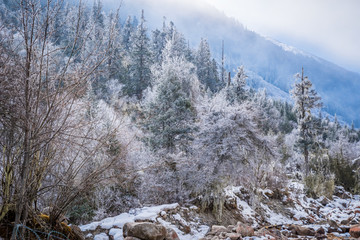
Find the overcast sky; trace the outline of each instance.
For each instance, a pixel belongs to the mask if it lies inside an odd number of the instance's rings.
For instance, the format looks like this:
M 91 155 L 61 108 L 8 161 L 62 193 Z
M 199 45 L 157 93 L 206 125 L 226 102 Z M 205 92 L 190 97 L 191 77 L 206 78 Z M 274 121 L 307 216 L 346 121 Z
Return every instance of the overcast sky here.
M 204 0 L 222 11 L 227 15 L 236 18 L 248 28 L 261 34 L 282 42 L 291 45 L 335 63 L 350 70 L 360 72 L 360 0 Z

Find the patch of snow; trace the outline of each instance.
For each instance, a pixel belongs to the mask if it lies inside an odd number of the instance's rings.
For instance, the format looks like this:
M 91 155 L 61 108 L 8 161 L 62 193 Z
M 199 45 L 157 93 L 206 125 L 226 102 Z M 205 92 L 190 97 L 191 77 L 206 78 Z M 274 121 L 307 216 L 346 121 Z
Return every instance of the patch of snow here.
M 110 229 L 114 227 L 122 228 L 125 223 L 129 222 L 133 222 L 136 220 L 155 220 L 155 219 L 161 211 L 168 209 L 173 209 L 178 207 L 180 205 L 177 203 L 173 204 L 169 204 L 151 207 L 146 207 L 142 208 L 134 209 L 128 213 L 123 213 L 115 217 L 110 217 L 98 222 L 94 222 L 89 224 L 80 226 L 81 231 L 85 231 L 94 230 L 99 226 L 104 229 Z
M 82 232 L 83 231 L 93 231 L 98 227 L 100 222 L 93 222 L 91 223 L 86 225 L 80 226 L 79 226 Z
M 304 184 L 302 183 L 297 182 L 293 181 L 288 184 L 289 189 L 293 192 L 302 192 L 300 193 L 304 192 Z
M 210 227 L 205 225 L 201 225 L 195 228 L 193 225 L 191 228 L 191 232 L 188 234 L 186 234 L 180 230 L 177 226 L 166 221 L 160 218 L 159 217 L 158 222 L 167 228 L 172 228 L 178 235 L 181 240 L 190 240 L 203 238 L 208 231 L 209 231 Z
M 174 219 L 178 221 L 181 225 L 187 225 L 187 222 L 179 215 L 181 214 L 176 213 L 178 214 L 173 215 Z
M 273 194 L 273 193 L 274 192 L 269 189 L 259 189 L 259 192 L 262 193 L 263 196 L 267 199 L 269 199 L 267 195 L 266 194 L 266 193 Z
M 98 234 L 94 236 L 94 240 L 109 240 L 109 238 L 105 233 L 101 233 L 99 234 Z
M 110 228 L 109 235 L 113 236 L 114 240 L 122 240 L 123 238 L 123 230 L 121 229 L 116 228 L 112 228 L 111 230 Z
M 240 193 L 242 188 L 244 188 L 242 186 L 234 187 L 233 186 L 225 188 L 225 195 L 236 199 L 237 207 L 240 211 L 241 209 L 241 214 L 245 217 L 247 221 L 252 221 L 253 223 L 253 227 L 256 227 L 257 225 L 256 221 L 255 220 L 255 211 L 250 207 L 248 203 L 239 198 L 235 193 Z
M 266 219 L 269 223 L 273 225 L 290 224 L 295 224 L 296 222 L 283 215 L 276 213 L 273 211 L 267 206 L 262 203 L 261 202 L 261 206 L 265 211 L 266 215 Z

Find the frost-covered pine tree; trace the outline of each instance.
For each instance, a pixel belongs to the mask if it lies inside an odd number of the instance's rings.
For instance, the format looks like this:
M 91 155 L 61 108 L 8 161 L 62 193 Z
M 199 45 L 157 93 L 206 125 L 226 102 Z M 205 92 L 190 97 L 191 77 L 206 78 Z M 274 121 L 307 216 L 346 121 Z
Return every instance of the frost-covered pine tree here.
M 124 25 L 122 29 L 122 39 L 121 41 L 125 51 L 129 51 L 129 50 L 131 46 L 131 38 L 130 40 L 132 33 L 133 35 L 134 30 L 133 23 L 132 25 L 132 20 L 131 16 L 128 16 Z
M 206 88 L 210 88 L 211 91 L 215 93 L 217 84 L 216 79 L 212 78 L 212 65 L 210 48 L 208 43 L 206 39 L 201 39 L 198 49 L 196 53 L 196 58 L 195 60 L 197 68 L 197 74 L 199 79 L 201 83 L 205 85 Z
M 234 78 L 233 77 L 233 82 L 237 89 L 239 90 L 245 87 L 246 83 L 247 74 L 246 76 L 244 68 L 243 66 L 239 66 L 241 67 L 238 67 L 237 72 Z
M 103 8 L 101 0 L 96 0 L 98 1 L 94 1 L 92 12 L 92 21 L 94 21 L 94 33 L 95 39 L 102 39 L 103 35 L 104 35 L 105 21 L 105 17 L 103 12 Z
M 136 96 L 138 100 L 142 99 L 143 92 L 150 84 L 150 79 L 151 75 L 150 66 L 151 57 L 150 48 L 150 41 L 147 35 L 147 28 L 145 25 L 144 10 L 142 13 L 141 20 L 136 32 L 131 37 L 131 41 L 132 43 L 130 51 L 130 80 L 126 83 L 125 90 L 129 96 Z
M 154 68 L 155 85 L 152 92 L 150 92 L 147 101 L 145 114 L 147 115 L 145 119 L 144 125 L 149 134 L 148 139 L 149 145 L 155 150 L 163 149 L 167 152 L 173 153 L 177 150 L 186 152 L 189 145 L 188 143 L 191 138 L 192 133 L 194 129 L 194 123 L 196 115 L 194 109 L 194 99 L 197 94 L 195 93 L 199 87 L 198 81 L 194 72 L 196 66 L 186 61 L 184 57 L 178 57 L 170 55 L 173 41 L 168 41 L 164 51 L 164 60 L 160 68 Z
M 309 173 L 309 152 L 314 140 L 314 133 L 312 117 L 312 110 L 320 108 L 322 107 L 321 99 L 318 95 L 316 91 L 312 88 L 312 84 L 308 77 L 304 75 L 304 71 L 302 68 L 302 74 L 295 74 L 296 81 L 293 88 L 291 91 L 292 98 L 294 99 L 294 110 L 296 111 L 298 124 L 299 135 L 298 144 L 304 156 L 305 167 L 305 171 L 306 177 Z
M 245 73 L 244 67 L 242 66 L 241 66 L 237 68 L 237 71 L 235 75 L 232 79 L 232 83 L 226 88 L 227 96 L 227 101 L 228 99 L 230 103 L 238 102 L 241 102 L 246 99 L 245 89 L 244 88 L 246 84 L 246 80 L 247 76 Z

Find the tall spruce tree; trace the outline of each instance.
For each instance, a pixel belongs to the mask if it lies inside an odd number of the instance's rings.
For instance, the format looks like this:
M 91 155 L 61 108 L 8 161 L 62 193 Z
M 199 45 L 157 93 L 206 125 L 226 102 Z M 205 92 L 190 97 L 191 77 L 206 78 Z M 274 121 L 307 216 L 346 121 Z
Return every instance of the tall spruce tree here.
M 132 25 L 132 20 L 131 16 L 128 16 L 124 25 L 122 29 L 122 40 L 121 38 L 122 45 L 124 49 L 126 52 L 130 50 L 131 44 L 131 35 L 133 34 L 134 30 L 133 23 Z
M 218 84 L 216 79 L 212 73 L 214 70 L 213 71 L 213 66 L 211 58 L 211 54 L 209 45 L 206 39 L 201 39 L 198 49 L 196 53 L 196 60 L 195 60 L 197 68 L 197 74 L 199 79 L 202 84 L 204 84 L 207 89 L 209 88 L 212 92 L 215 92 Z
M 142 99 L 143 92 L 150 84 L 151 73 L 150 68 L 151 55 L 150 50 L 150 41 L 147 35 L 147 29 L 145 25 L 144 11 L 142 11 L 141 20 L 136 32 L 131 37 L 131 41 L 132 43 L 130 51 L 130 61 L 131 61 L 129 70 L 130 74 L 130 78 L 125 85 L 125 89 L 126 93 L 130 96 L 136 96 L 138 100 Z
M 167 152 L 173 153 L 178 150 L 187 152 L 192 133 L 194 129 L 194 122 L 196 116 L 193 105 L 194 93 L 199 86 L 198 81 L 194 73 L 195 66 L 185 60 L 184 56 L 180 57 L 171 55 L 173 42 L 169 40 L 164 50 L 164 60 L 160 68 L 154 74 L 155 80 L 155 84 L 146 108 L 146 120 L 144 124 L 149 133 L 148 141 L 150 146 L 155 150 L 163 149 Z
M 314 142 L 315 132 L 313 126 L 312 110 L 322 107 L 321 99 L 318 95 L 316 91 L 312 88 L 312 84 L 308 77 L 304 76 L 304 71 L 302 68 L 302 73 L 294 75 L 297 81 L 294 86 L 291 92 L 292 97 L 295 102 L 294 106 L 297 116 L 299 135 L 298 144 L 304 156 L 305 168 L 305 173 L 307 177 L 309 173 L 309 152 L 311 147 Z

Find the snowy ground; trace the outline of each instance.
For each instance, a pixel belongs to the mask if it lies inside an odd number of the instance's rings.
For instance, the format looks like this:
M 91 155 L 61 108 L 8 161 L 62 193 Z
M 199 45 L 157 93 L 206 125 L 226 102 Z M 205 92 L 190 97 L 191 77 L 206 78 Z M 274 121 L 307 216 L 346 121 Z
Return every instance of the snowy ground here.
M 289 195 L 283 197 L 281 201 L 274 201 L 269 198 L 272 194 L 271 190 L 266 189 L 259 192 L 263 195 L 263 201 L 259 204 L 256 212 L 252 206 L 242 198 L 240 193 L 242 187 L 229 187 L 224 190 L 228 198 L 236 199 L 236 204 L 243 217 L 249 222 L 252 222 L 252 225 L 256 230 L 262 226 L 277 225 L 284 225 L 294 224 L 302 226 L 310 227 L 316 230 L 322 226 L 324 229 L 335 228 L 334 235 L 348 237 L 348 233 L 341 234 L 336 232 L 337 227 L 341 233 L 340 228 L 350 224 L 359 223 L 360 217 L 360 195 L 352 196 L 350 193 L 346 199 L 335 196 L 330 200 L 322 198 L 314 199 L 306 197 L 303 190 L 304 186 L 295 182 L 291 182 L 288 187 L 289 191 Z M 115 217 L 107 218 L 101 221 L 91 223 L 79 227 L 82 231 L 88 233 L 88 239 L 103 240 L 109 239 L 109 234 L 116 240 L 122 240 L 123 236 L 122 227 L 127 222 L 133 222 L 137 220 L 148 220 L 160 223 L 175 230 L 181 240 L 187 240 L 198 239 L 204 236 L 209 230 L 210 226 L 204 225 L 200 219 L 186 221 L 179 213 L 183 208 L 176 203 L 166 205 L 147 207 L 132 210 L 128 213 L 123 213 Z M 179 225 L 191 227 L 191 232 L 187 234 L 180 230 Z M 168 221 L 169 218 L 164 218 L 164 214 L 173 213 L 171 217 L 172 221 Z M 259 210 L 263 217 L 261 221 L 259 219 Z M 283 211 L 276 211 L 279 207 L 280 205 Z
M 192 228 L 190 234 L 185 234 L 175 225 L 169 222 L 164 221 L 160 216 L 167 210 L 179 208 L 179 204 L 175 203 L 176 204 L 171 204 L 149 207 L 140 208 L 131 210 L 129 213 L 123 213 L 115 217 L 111 217 L 95 222 L 85 225 L 80 226 L 80 229 L 84 232 L 91 231 L 95 231 L 98 227 L 104 230 L 109 230 L 109 235 L 113 236 L 114 240 L 120 240 L 124 239 L 122 229 L 125 223 L 130 222 L 141 220 L 148 220 L 160 223 L 166 227 L 169 227 L 175 230 L 181 240 L 187 240 L 198 239 L 204 236 L 208 231 L 209 227 L 205 225 L 200 225 L 196 228 Z M 109 240 L 108 236 L 104 233 L 100 233 L 93 236 L 90 232 L 86 237 L 90 238 L 94 238 L 96 240 Z M 173 216 L 177 219 L 177 220 L 186 224 L 190 224 L 185 221 L 179 214 Z

